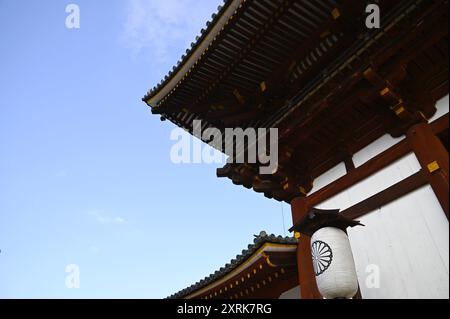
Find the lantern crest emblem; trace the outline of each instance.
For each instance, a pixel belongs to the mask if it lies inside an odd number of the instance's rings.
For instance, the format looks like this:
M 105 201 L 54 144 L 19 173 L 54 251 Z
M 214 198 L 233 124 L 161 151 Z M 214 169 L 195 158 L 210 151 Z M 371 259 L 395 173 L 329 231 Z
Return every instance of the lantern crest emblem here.
M 319 240 L 317 240 L 312 243 L 311 248 L 312 257 L 313 261 L 313 265 L 316 276 L 318 276 L 328 269 L 331 264 L 333 257 L 332 249 L 328 244 Z

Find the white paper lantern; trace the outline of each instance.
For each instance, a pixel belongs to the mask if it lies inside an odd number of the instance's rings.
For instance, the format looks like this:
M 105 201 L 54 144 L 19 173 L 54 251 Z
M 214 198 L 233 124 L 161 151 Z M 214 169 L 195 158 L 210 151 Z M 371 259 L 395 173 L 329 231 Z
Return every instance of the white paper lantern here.
M 358 287 L 358 281 L 353 257 L 349 240 L 347 234 L 340 229 L 333 227 L 325 227 L 316 231 L 311 238 L 311 249 L 317 285 L 319 290 L 323 297 L 328 299 L 341 298 L 351 298 L 357 293 Z

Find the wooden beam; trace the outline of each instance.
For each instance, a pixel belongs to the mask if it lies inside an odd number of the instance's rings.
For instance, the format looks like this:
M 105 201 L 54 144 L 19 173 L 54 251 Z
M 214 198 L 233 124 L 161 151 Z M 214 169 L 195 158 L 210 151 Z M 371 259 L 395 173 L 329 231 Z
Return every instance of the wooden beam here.
M 415 55 L 420 54 L 420 51 L 414 51 L 417 50 L 422 50 L 427 47 L 428 43 L 424 46 L 423 41 L 417 41 L 417 37 L 421 40 L 428 38 L 430 40 L 430 34 L 429 30 L 435 30 L 436 21 L 448 11 L 448 1 L 440 1 L 436 2 L 424 2 L 428 6 L 425 10 L 423 6 L 414 18 L 409 21 L 413 22 L 404 28 L 402 33 L 398 32 L 394 33 L 391 37 L 393 41 L 389 45 L 385 47 L 372 57 L 373 62 L 372 65 L 377 68 L 379 67 L 388 60 L 396 64 L 404 64 L 413 59 Z M 398 51 L 403 49 L 406 52 L 410 52 L 414 56 L 409 57 L 408 54 L 404 54 L 398 59 L 393 59 Z M 413 45 L 409 47 L 406 51 L 407 45 Z M 425 37 L 420 38 L 421 35 L 425 35 Z
M 407 141 L 403 140 L 387 150 L 379 154 L 360 166 L 351 171 L 347 174 L 312 194 L 307 197 L 307 206 L 312 207 L 357 183 L 361 181 L 407 154 L 411 150 Z M 298 221 L 295 219 L 294 224 Z
M 224 127 L 233 127 L 237 126 L 244 121 L 247 121 L 258 117 L 262 114 L 260 110 L 253 109 L 253 110 L 249 109 L 248 111 L 244 111 L 231 115 L 222 117 L 221 120 L 223 123 Z
M 298 276 L 301 298 L 304 299 L 323 299 L 317 287 L 312 261 L 310 237 L 302 233 L 298 239 L 297 254 L 297 260 Z M 296 197 L 291 203 L 292 218 L 294 223 L 308 212 L 309 208 L 306 201 L 306 197 Z
M 426 184 L 427 180 L 424 172 L 422 170 L 414 174 L 376 194 L 364 200 L 341 212 L 347 217 L 354 219 L 368 213 L 401 197 Z M 300 288 L 302 299 L 314 299 L 321 298 L 315 279 L 315 276 L 312 264 L 310 245 L 310 237 L 301 234 L 298 242 L 297 259 L 298 272 Z M 292 209 L 293 219 L 297 220 L 303 216 L 309 209 L 306 197 L 300 197 L 292 200 Z M 362 298 L 359 291 L 358 298 Z
M 289 1 L 277 3 L 277 8 L 270 13 L 263 22 L 263 24 L 253 36 L 252 38 L 248 40 L 247 45 L 241 47 L 241 49 L 232 57 L 232 61 L 229 63 L 227 68 L 223 69 L 206 89 L 202 89 L 200 93 L 190 105 L 194 107 L 199 104 L 212 92 L 217 89 L 222 80 L 227 78 L 248 54 L 264 37 L 267 33 L 271 31 L 271 27 L 278 21 L 279 17 L 283 15 L 293 3 Z M 236 14 L 230 18 L 230 22 L 226 25 L 229 30 L 236 24 L 240 15 Z M 242 4 L 237 10 L 238 13 L 243 14 L 245 8 L 249 6 L 251 2 L 247 1 Z M 215 41 L 220 42 L 221 39 L 226 36 L 227 32 L 221 32 Z
M 279 299 L 282 293 L 286 292 L 291 289 L 292 289 L 298 285 L 298 278 L 296 269 L 294 274 L 289 273 L 289 269 L 283 276 L 283 278 L 279 278 L 275 284 L 274 290 L 278 292 L 279 292 L 275 297 L 275 299 Z
M 449 158 L 448 151 L 432 130 L 432 126 L 426 123 L 420 123 L 410 128 L 407 133 L 407 141 L 414 152 L 435 194 L 447 217 L 449 217 Z
M 311 246 L 310 237 L 301 233 L 298 243 L 297 254 L 297 259 L 298 277 L 299 281 L 301 298 L 304 299 L 323 299 L 318 289 L 315 277 L 315 274 L 312 263 Z
M 308 209 L 333 196 L 360 181 L 368 177 L 374 173 L 390 164 L 408 153 L 411 149 L 409 144 L 405 139 L 387 150 L 379 154 L 359 167 L 354 169 L 344 176 L 326 186 L 307 197 L 307 203 Z M 448 129 L 449 115 L 447 114 L 429 124 L 433 132 L 436 135 Z
M 432 130 L 435 135 L 437 135 L 441 133 L 449 128 L 449 115 L 448 113 L 433 121 L 434 122 L 430 123 L 431 127 Z
M 351 156 L 347 156 L 343 159 L 346 169 L 347 173 L 355 169 L 355 166 L 353 160 L 352 161 L 352 156 L 350 155 Z
M 265 252 L 266 260 L 267 263 L 272 267 L 291 267 L 296 266 L 297 262 L 296 261 L 296 253 L 294 252 Z
M 355 219 L 364 215 L 393 201 L 407 194 L 428 183 L 425 172 L 422 170 L 387 188 L 368 198 L 342 211 L 341 214 L 348 218 Z

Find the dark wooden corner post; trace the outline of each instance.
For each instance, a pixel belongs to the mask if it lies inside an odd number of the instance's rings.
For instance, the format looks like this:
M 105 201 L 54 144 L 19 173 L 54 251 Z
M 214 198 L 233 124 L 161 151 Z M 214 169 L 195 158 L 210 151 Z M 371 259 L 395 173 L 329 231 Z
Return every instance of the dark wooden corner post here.
M 409 143 L 426 175 L 427 179 L 435 194 L 448 219 L 449 216 L 449 156 L 446 149 L 438 137 L 434 133 L 431 126 L 426 123 L 421 123 L 413 126 L 408 130 L 407 135 L 408 143 Z
M 312 262 L 310 237 L 301 233 L 298 239 L 297 256 L 298 275 L 301 297 L 303 299 L 322 299 L 322 297 L 317 286 Z M 309 210 L 306 197 L 296 197 L 291 202 L 291 208 L 293 224 L 294 224 L 299 220 L 300 216 L 304 216 Z

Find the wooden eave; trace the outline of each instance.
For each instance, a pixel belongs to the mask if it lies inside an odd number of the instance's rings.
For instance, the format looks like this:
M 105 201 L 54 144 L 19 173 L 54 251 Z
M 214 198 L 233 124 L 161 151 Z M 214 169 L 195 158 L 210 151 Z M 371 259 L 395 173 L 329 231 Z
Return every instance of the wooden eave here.
M 267 197 L 289 202 L 293 198 L 310 192 L 314 178 L 341 162 L 348 163 L 351 170 L 351 158 L 353 154 L 384 134 L 389 133 L 395 137 L 403 135 L 409 126 L 421 121 L 425 121 L 435 113 L 435 101 L 448 94 L 448 1 L 430 2 L 417 1 L 412 4 L 405 3 L 406 8 L 399 8 L 397 12 L 392 12 L 392 20 L 387 20 L 383 28 L 343 54 L 329 67 L 326 76 L 320 75 L 310 82 L 310 86 L 301 91 L 293 98 L 265 121 L 257 123 L 256 127 L 278 127 L 280 139 L 279 171 L 271 176 L 259 176 L 256 165 L 242 164 L 227 164 L 226 168 L 218 170 L 218 176 L 230 178 L 233 182 L 262 193 Z M 400 12 L 407 12 L 401 16 Z
M 246 0 L 241 2 L 208 46 L 170 93 L 164 96 L 157 105 L 152 105 L 152 112 L 191 132 L 193 119 L 202 119 L 202 130 L 212 126 L 221 129 L 225 127 L 275 127 L 279 129 L 279 170 L 271 176 L 260 176 L 256 164 L 228 164 L 217 172 L 217 176 L 230 178 L 233 183 L 262 193 L 267 197 L 288 202 L 295 197 L 309 192 L 315 178 L 342 161 L 351 169 L 353 154 L 384 134 L 389 133 L 394 137 L 403 135 L 408 127 L 431 117 L 435 111 L 434 103 L 448 92 L 448 1 L 405 0 L 399 1 L 383 0 L 379 2 L 382 14 L 381 29 L 368 30 L 364 24 L 364 1 L 323 1 L 305 2 L 304 7 L 295 1 Z
M 271 235 L 261 232 L 255 239 L 251 245 L 234 259 L 219 270 L 189 287 L 178 292 L 168 298 L 205 299 L 230 299 L 253 298 L 277 298 L 281 293 L 294 287 L 298 281 L 297 278 L 297 265 L 296 261 L 297 247 L 297 239 L 290 237 L 284 237 Z
M 284 88 L 275 86 L 281 76 L 286 84 L 306 77 L 306 73 L 311 73 L 325 58 L 333 55 L 335 49 L 343 45 L 345 41 L 339 41 L 343 36 L 344 17 L 339 20 L 331 15 L 333 11 L 343 15 L 345 10 L 349 15 L 356 6 L 349 1 L 344 1 L 342 6 L 333 1 L 324 0 L 300 3 L 296 1 L 244 0 L 238 2 L 228 0 L 226 4 L 236 9 L 217 33 L 213 33 L 202 52 L 197 52 L 198 57 L 194 62 L 187 59 L 181 63 L 180 70 L 172 72 L 163 85 L 157 87 L 153 93 L 147 95 L 143 99 L 152 107 L 152 111 L 172 120 L 178 125 L 188 128 L 196 115 L 209 122 L 209 113 L 225 107 L 229 109 L 231 104 L 238 108 L 234 115 L 253 109 L 259 110 L 273 104 L 273 100 L 279 98 L 278 103 L 283 103 L 285 98 Z M 260 111 L 258 116 L 246 118 L 236 124 L 240 125 L 262 115 Z M 197 50 L 209 36 L 205 36 L 199 44 L 192 44 Z M 162 91 L 167 92 L 154 101 L 155 97 Z M 220 12 L 224 16 L 228 10 L 223 7 Z M 212 121 L 217 127 L 222 121 Z M 262 85 L 267 88 L 261 93 Z M 216 32 L 213 27 L 208 32 Z M 179 79 L 175 85 L 173 79 Z M 283 74 L 280 74 L 280 66 Z
M 297 275 L 296 250 L 296 245 L 288 245 L 278 244 L 277 246 L 285 248 L 290 248 L 289 251 L 271 252 L 262 252 L 250 266 L 238 268 L 236 272 L 225 278 L 218 283 L 213 283 L 198 292 L 186 297 L 188 299 L 239 299 L 278 298 L 284 292 L 296 286 L 298 282 Z M 262 249 L 267 248 L 271 244 L 267 244 Z

